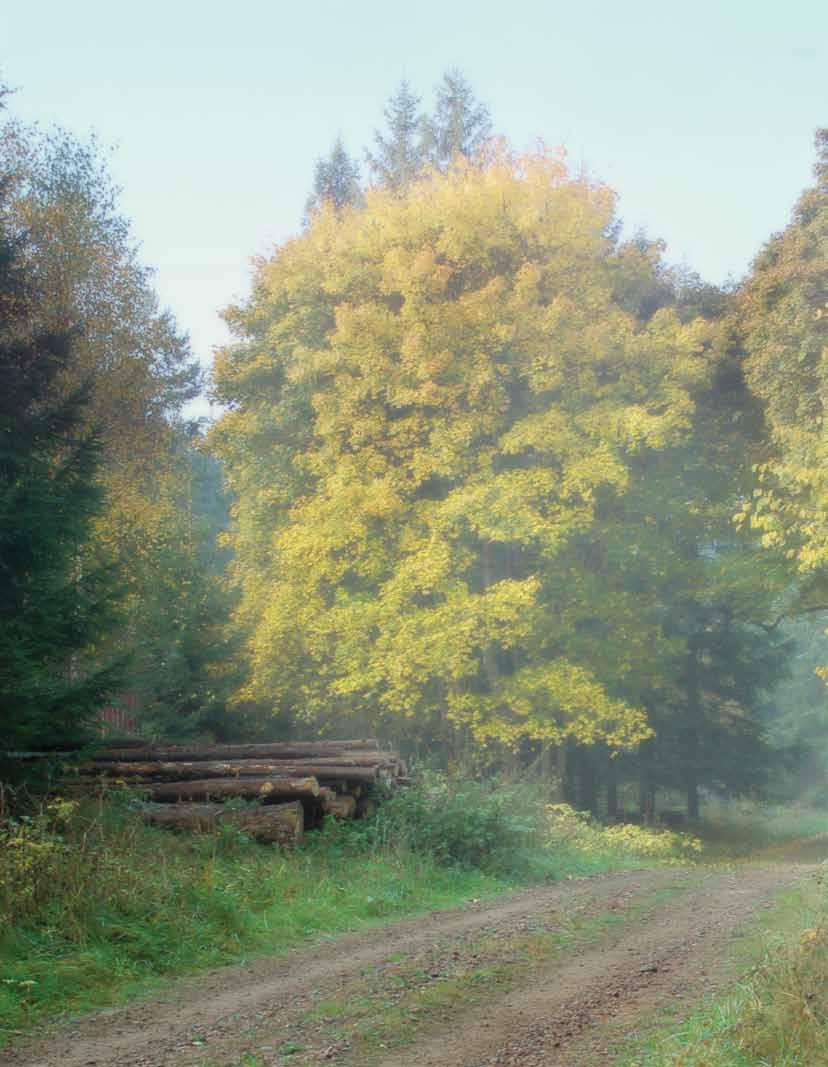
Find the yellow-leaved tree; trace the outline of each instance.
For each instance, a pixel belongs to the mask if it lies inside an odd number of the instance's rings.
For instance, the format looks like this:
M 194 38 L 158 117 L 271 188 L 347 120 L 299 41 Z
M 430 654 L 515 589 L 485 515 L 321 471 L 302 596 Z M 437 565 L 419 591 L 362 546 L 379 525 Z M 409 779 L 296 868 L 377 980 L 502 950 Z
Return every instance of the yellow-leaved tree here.
M 251 679 L 242 695 L 329 725 L 354 712 L 416 720 L 420 731 L 443 737 L 457 729 L 481 740 L 635 744 L 650 733 L 645 714 L 602 683 L 608 672 L 571 656 L 573 617 L 559 610 L 557 590 L 584 577 L 561 570 L 568 542 L 591 528 L 603 503 L 625 493 L 633 458 L 680 444 L 692 423 L 694 394 L 708 379 L 707 324 L 682 322 L 670 308 L 643 317 L 630 307 L 629 288 L 655 278 L 659 266 L 651 250 L 618 245 L 614 194 L 602 184 L 569 175 L 562 157 L 545 153 L 514 158 L 505 151 L 482 167 L 459 161 L 445 175 L 427 174 L 402 196 L 369 189 L 363 208 L 321 209 L 306 231 L 258 263 L 251 298 L 226 314 L 237 340 L 216 358 L 215 392 L 227 408 L 211 437 L 236 498 L 233 540 Z
M 745 373 L 750 389 L 761 402 L 768 429 L 768 454 L 758 468 L 759 482 L 752 499 L 738 517 L 760 531 L 766 547 L 783 547 L 798 566 L 801 578 L 801 604 L 792 606 L 793 612 L 812 603 L 824 608 L 828 591 L 828 380 L 828 129 L 817 132 L 816 184 L 801 195 L 789 225 L 766 244 L 736 299 L 736 326 L 745 351 Z

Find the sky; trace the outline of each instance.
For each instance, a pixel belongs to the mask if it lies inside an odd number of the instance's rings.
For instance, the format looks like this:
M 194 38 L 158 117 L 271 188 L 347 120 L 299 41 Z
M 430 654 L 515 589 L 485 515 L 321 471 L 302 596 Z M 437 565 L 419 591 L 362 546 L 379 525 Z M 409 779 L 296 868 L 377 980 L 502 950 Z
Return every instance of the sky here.
M 564 145 L 574 166 L 584 167 L 616 189 L 625 226 L 666 240 L 669 258 L 716 282 L 741 276 L 768 235 L 784 226 L 797 195 L 811 180 L 814 130 L 828 124 L 828 4 L 823 0 L 577 0 L 420 0 L 407 4 L 362 0 L 164 0 L 117 4 L 109 0 L 43 0 L 30 4 L 0 2 L 0 76 L 17 90 L 9 109 L 25 121 L 62 125 L 81 137 L 93 132 L 114 149 L 112 167 L 145 262 L 154 267 L 160 300 L 172 310 L 204 365 L 227 336 L 219 311 L 248 292 L 252 260 L 298 230 L 316 161 L 340 134 L 352 154 L 362 159 L 390 94 L 405 76 L 430 108 L 435 85 L 446 68 L 460 67 L 491 111 L 494 127 L 519 148 Z

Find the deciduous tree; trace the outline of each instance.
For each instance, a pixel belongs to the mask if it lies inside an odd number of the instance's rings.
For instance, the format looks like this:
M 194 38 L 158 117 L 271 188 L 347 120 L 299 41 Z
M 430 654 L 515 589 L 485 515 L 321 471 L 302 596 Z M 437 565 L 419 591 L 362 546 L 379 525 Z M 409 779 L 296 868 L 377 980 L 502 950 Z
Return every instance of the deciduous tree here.
M 504 157 L 479 170 L 460 158 L 445 176 L 406 191 L 370 190 L 360 216 L 324 214 L 302 237 L 287 243 L 259 269 L 250 302 L 227 313 L 238 340 L 217 358 L 216 392 L 229 409 L 212 436 L 236 497 L 236 560 L 252 673 L 248 695 L 326 722 L 369 706 L 381 716 L 418 721 L 420 731 L 467 730 L 475 739 L 515 743 L 521 738 L 633 744 L 649 734 L 643 710 L 602 683 L 600 665 L 576 654 L 572 618 L 560 610 L 561 583 L 586 581 L 589 575 L 556 569 L 567 545 L 592 529 L 606 501 L 624 497 L 634 465 L 682 440 L 693 422 L 694 394 L 710 375 L 705 321 L 682 322 L 675 310 L 662 307 L 645 320 L 623 307 L 616 296 L 625 265 L 614 238 L 614 197 L 603 185 L 569 178 L 562 160 L 548 156 Z

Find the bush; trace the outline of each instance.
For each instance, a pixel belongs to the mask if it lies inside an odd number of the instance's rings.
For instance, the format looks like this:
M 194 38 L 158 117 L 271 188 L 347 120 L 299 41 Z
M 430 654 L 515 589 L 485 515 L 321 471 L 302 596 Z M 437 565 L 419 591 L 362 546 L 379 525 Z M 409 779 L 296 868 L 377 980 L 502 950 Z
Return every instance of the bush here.
M 380 805 L 371 830 L 372 844 L 379 848 L 397 847 L 428 855 L 442 864 L 476 869 L 501 876 L 529 876 L 544 845 L 544 806 L 538 791 L 525 786 L 506 786 L 465 780 L 453 781 L 442 775 L 429 773 L 416 785 L 391 795 Z
M 577 811 L 565 804 L 556 804 L 545 807 L 549 826 L 549 843 L 552 848 L 564 846 L 569 849 L 586 853 L 607 853 L 639 859 L 684 862 L 699 855 L 703 847 L 701 840 L 694 836 L 669 830 L 648 828 L 629 823 L 602 826 L 585 813 Z
M 455 780 L 429 772 L 414 786 L 386 798 L 371 823 L 331 826 L 318 840 L 318 846 L 343 852 L 357 847 L 376 850 L 403 849 L 432 858 L 440 864 L 478 870 L 501 877 L 534 880 L 592 873 L 648 860 L 682 862 L 701 853 L 702 842 L 688 834 L 627 824 L 605 827 L 587 815 L 564 804 L 546 805 L 542 790 L 537 785 Z

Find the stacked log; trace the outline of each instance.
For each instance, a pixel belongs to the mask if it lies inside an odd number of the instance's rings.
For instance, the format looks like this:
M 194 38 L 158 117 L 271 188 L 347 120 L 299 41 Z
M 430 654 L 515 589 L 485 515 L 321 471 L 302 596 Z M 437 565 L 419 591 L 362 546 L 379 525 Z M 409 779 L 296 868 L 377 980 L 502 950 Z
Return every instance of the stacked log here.
M 228 808 L 221 804 L 145 804 L 142 810 L 145 821 L 152 825 L 179 830 L 183 829 L 199 832 L 215 831 L 219 826 L 228 825 L 262 843 L 294 844 L 302 835 L 304 824 L 304 810 L 300 801 L 264 806 L 253 806 L 243 809 Z
M 344 741 L 282 742 L 242 745 L 182 745 L 109 747 L 96 753 L 93 760 L 77 768 L 74 789 L 101 790 L 117 782 L 139 788 L 147 794 L 144 816 L 152 824 L 176 829 L 209 830 L 223 824 L 232 824 L 258 840 L 285 844 L 299 839 L 304 829 L 318 826 L 326 816 L 344 819 L 364 817 L 374 811 L 377 787 L 393 788 L 408 773 L 397 753 L 380 750 L 375 740 Z M 255 807 L 226 809 L 219 802 L 239 798 L 260 802 Z

